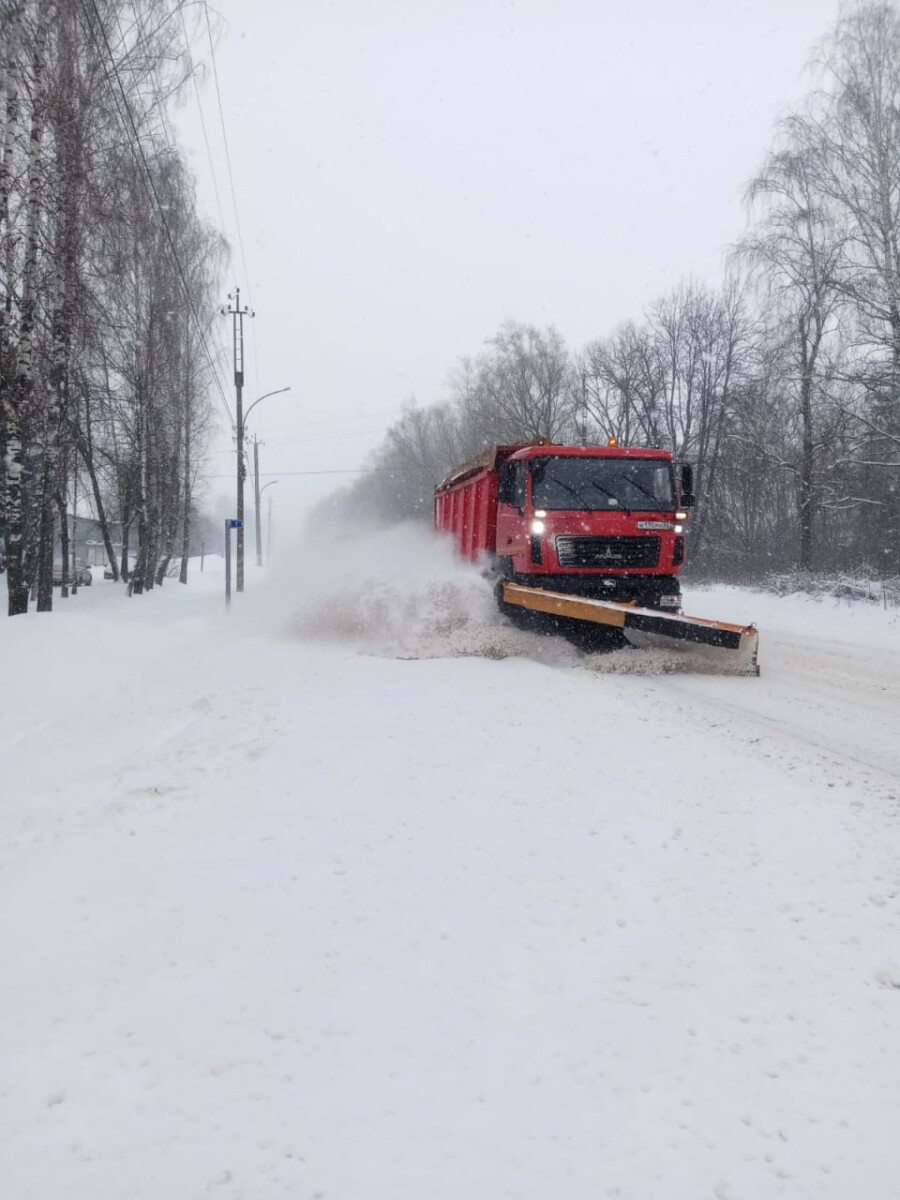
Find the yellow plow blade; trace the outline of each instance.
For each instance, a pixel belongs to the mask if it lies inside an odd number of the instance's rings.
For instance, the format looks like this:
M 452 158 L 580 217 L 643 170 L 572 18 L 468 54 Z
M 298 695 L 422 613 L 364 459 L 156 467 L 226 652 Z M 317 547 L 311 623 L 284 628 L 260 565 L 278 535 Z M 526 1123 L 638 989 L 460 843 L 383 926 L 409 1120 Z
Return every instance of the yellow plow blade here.
M 727 662 L 738 674 L 758 675 L 758 632 L 754 625 L 745 626 L 658 611 L 538 589 L 510 583 L 503 583 L 503 602 L 544 614 L 614 627 L 626 634 L 630 631 L 665 638 L 724 653 L 715 657 Z

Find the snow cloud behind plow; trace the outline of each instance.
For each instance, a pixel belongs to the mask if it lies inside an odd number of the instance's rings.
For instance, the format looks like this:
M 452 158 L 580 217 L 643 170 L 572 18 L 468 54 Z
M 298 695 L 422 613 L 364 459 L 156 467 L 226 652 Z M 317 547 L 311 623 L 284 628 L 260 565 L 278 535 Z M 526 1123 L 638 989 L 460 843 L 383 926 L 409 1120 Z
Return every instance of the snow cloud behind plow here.
M 515 656 L 573 663 L 579 658 L 573 648 L 515 628 L 497 612 L 490 582 L 480 570 L 459 560 L 448 542 L 413 524 L 384 530 L 331 536 L 325 541 L 310 537 L 303 545 L 302 560 L 317 566 L 291 589 L 292 599 L 283 626 L 287 634 L 301 639 L 343 643 L 367 654 L 395 658 L 483 657 L 496 659 Z
M 408 524 L 380 530 L 351 530 L 329 526 L 325 533 L 307 533 L 286 566 L 284 559 L 272 579 L 267 601 L 279 597 L 273 619 L 289 638 L 343 645 L 360 653 L 389 658 L 414 659 L 477 657 L 493 659 L 524 658 L 558 667 L 580 667 L 602 674 L 644 674 L 717 673 L 725 668 L 715 655 L 705 657 L 651 638 L 648 648 L 586 654 L 559 636 L 550 636 L 518 627 L 497 611 L 490 581 L 482 571 L 457 557 L 450 542 L 419 526 Z

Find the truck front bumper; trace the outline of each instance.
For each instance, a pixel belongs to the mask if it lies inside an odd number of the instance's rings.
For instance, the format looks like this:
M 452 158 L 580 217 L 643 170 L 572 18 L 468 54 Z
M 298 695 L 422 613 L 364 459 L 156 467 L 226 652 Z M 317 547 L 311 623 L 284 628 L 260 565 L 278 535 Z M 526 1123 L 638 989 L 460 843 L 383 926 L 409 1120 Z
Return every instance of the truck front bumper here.
M 517 574 L 510 581 L 525 586 L 593 599 L 604 600 L 615 603 L 633 604 L 638 607 L 677 611 L 681 608 L 680 584 L 677 577 L 669 575 L 592 576 L 583 574 L 568 574 L 534 573 L 530 574 Z

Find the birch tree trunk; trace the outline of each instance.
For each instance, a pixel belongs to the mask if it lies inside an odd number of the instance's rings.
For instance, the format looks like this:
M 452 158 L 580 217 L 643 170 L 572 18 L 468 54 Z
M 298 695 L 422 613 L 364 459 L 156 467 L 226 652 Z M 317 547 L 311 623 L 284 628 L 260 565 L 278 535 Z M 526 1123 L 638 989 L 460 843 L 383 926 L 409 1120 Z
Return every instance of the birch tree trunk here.
M 19 135 L 20 113 L 19 52 L 24 1 L 10 6 L 0 20 L 0 36 L 5 42 L 5 52 L 0 60 L 0 190 L 0 258 L 3 264 L 2 280 L 3 290 L 0 300 L 0 433 L 5 423 L 5 405 L 8 391 L 12 386 L 12 366 L 11 357 L 15 267 L 15 239 L 12 224 L 11 201 L 14 172 L 14 157 Z M 5 434 L 0 440 L 5 446 Z
M 41 150 L 45 122 L 46 74 L 47 2 L 42 0 L 36 13 L 36 28 L 31 67 L 33 95 L 26 168 L 26 232 L 21 284 L 20 317 L 13 379 L 5 394 L 6 452 L 5 503 L 7 529 L 8 615 L 19 615 L 28 611 L 28 586 L 25 570 L 27 528 L 23 499 L 23 421 L 34 391 L 35 359 L 35 326 L 37 302 L 37 277 L 39 253 L 39 225 L 43 193 Z
M 80 172 L 79 120 L 75 100 L 75 52 L 72 4 L 66 2 L 58 28 L 58 91 L 54 114 L 56 154 L 56 240 L 54 258 L 56 280 L 53 318 L 44 462 L 44 482 L 42 502 L 42 539 L 50 537 L 51 551 L 40 556 L 38 586 L 38 611 L 49 611 L 52 607 L 52 524 L 53 497 L 58 491 L 65 497 L 65 488 L 61 476 L 61 437 L 69 410 L 69 380 L 77 270 L 78 179 Z M 68 524 L 63 513 L 62 526 Z
M 94 459 L 93 446 L 90 389 L 83 385 L 83 407 L 84 418 L 82 430 L 76 437 L 76 447 L 87 470 L 91 486 L 92 497 L 97 521 L 100 527 L 109 566 L 114 581 L 119 580 L 119 569 L 113 544 L 108 519 Z

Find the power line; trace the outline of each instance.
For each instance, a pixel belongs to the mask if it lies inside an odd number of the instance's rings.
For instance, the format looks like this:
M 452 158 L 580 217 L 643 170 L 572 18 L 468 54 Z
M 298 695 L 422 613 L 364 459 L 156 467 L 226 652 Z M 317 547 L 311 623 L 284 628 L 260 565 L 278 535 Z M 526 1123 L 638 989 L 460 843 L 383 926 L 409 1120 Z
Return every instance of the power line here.
M 174 140 L 169 122 L 165 103 L 162 99 L 162 91 L 156 75 L 156 66 L 152 54 L 148 70 L 154 97 L 154 106 L 158 111 L 163 133 L 163 139 L 168 150 L 172 154 Z M 142 20 L 136 7 L 135 0 L 130 0 L 130 6 L 135 18 L 135 22 L 133 28 L 137 30 L 137 40 L 130 50 L 126 50 L 126 55 L 136 56 L 138 50 L 145 41 L 149 42 L 151 36 L 146 31 Z M 123 30 L 120 14 L 117 9 L 115 13 L 116 25 L 118 29 L 122 47 L 126 46 L 126 36 Z M 135 72 L 132 67 L 132 76 Z
M 178 255 L 140 138 L 109 40 L 97 7 L 96 0 L 81 0 L 85 13 L 88 30 L 101 61 L 114 103 L 121 119 L 123 107 L 133 138 L 129 145 L 140 175 L 140 168 L 143 164 L 148 194 L 155 203 L 168 246 L 179 275 L 191 313 L 194 319 L 207 360 L 209 364 L 223 404 L 230 421 L 234 421 L 221 381 L 210 353 L 206 338 Z M 103 58 L 102 50 L 92 24 L 88 3 L 93 11 L 122 100 L 120 104 L 109 70 Z
M 304 435 L 295 435 L 284 438 L 272 438 L 265 436 L 263 440 L 264 444 L 270 447 L 299 445 L 327 440 L 348 439 L 384 433 L 384 428 L 380 425 L 372 425 L 363 427 Z
M 93 10 L 122 99 L 120 103 L 91 21 L 86 2 L 82 0 L 88 30 L 102 63 L 112 97 L 121 121 L 123 105 L 134 139 L 129 145 L 140 175 L 140 167 L 143 163 L 145 175 L 145 186 L 150 197 L 156 204 L 163 229 L 174 261 L 209 364 L 222 401 L 229 419 L 233 424 L 233 419 L 221 381 L 209 351 L 205 335 L 194 304 L 177 251 L 174 244 L 146 157 L 109 40 L 102 22 L 95 0 L 87 0 Z
M 378 410 L 368 413 L 347 414 L 313 421 L 307 421 L 295 422 L 267 427 L 267 434 L 278 434 L 289 430 L 298 429 L 305 430 L 318 427 L 349 423 L 367 422 L 377 417 L 391 415 L 403 411 L 399 406 L 385 410 Z
M 210 47 L 210 53 L 224 148 L 238 242 L 249 305 L 254 308 L 250 275 L 247 264 L 237 201 L 220 85 L 211 22 L 207 0 L 203 0 L 203 5 Z M 259 390 L 258 365 L 258 357 L 255 332 L 255 326 L 251 326 L 251 338 L 253 342 L 254 360 L 254 368 L 257 390 Z
M 313 476 L 343 474 L 363 474 L 386 473 L 396 473 L 394 468 L 360 468 L 356 469 L 315 470 L 299 471 L 280 471 L 260 473 L 260 478 L 281 478 L 287 476 Z M 202 477 L 205 479 L 233 479 L 232 473 L 226 474 L 207 474 Z
M 185 48 L 188 58 L 188 66 L 198 104 L 202 130 L 209 160 L 215 194 L 223 230 L 225 225 L 211 151 L 208 140 L 205 122 L 190 46 L 190 39 L 185 20 L 183 6 L 179 4 L 178 9 L 185 38 Z M 153 93 L 154 103 L 159 113 L 164 141 L 167 150 L 174 159 L 178 154 L 168 117 L 164 98 L 155 63 L 151 60 L 148 70 Z M 139 47 L 150 39 L 150 35 L 146 30 L 135 0 L 129 0 L 131 9 L 135 19 L 133 27 L 137 32 L 137 41 L 130 51 L 132 55 L 136 54 Z M 123 47 L 127 40 L 117 11 L 115 18 Z M 229 420 L 233 420 L 226 398 L 226 410 Z
M 220 221 L 223 232 L 227 228 L 219 190 L 217 176 L 207 130 L 200 92 L 190 48 L 190 37 L 187 27 L 183 6 L 179 4 L 179 12 L 184 33 L 191 76 L 200 119 L 201 129 L 209 163 L 215 198 Z
M 304 444 L 339 438 L 351 438 L 370 435 L 368 434 L 383 432 L 383 426 L 377 425 L 364 428 L 323 433 L 306 436 L 297 436 L 286 438 L 271 438 L 266 436 L 260 440 L 260 444 L 269 447 L 280 447 Z M 233 449 L 220 448 L 209 452 L 213 454 L 234 453 Z

